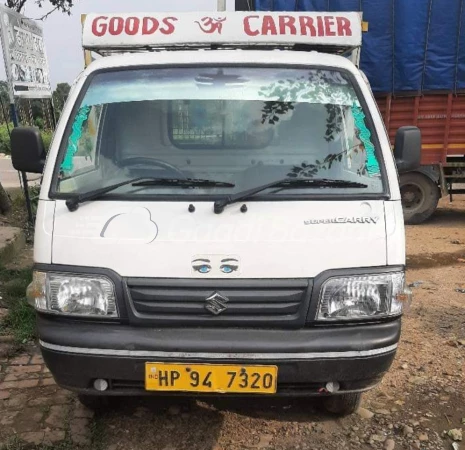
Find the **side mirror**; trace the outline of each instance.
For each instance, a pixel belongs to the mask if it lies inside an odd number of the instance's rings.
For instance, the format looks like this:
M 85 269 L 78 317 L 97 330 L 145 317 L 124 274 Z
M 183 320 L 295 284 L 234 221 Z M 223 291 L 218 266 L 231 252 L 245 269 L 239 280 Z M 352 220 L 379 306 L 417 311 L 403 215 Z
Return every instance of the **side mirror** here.
M 40 131 L 36 128 L 28 127 L 20 127 L 12 130 L 11 135 L 11 155 L 13 167 L 17 170 L 22 172 L 37 173 L 42 173 L 44 168 L 46 156 L 45 149 Z
M 399 173 L 411 171 L 419 168 L 421 159 L 421 132 L 419 128 L 412 126 L 405 126 L 398 129 L 395 140 L 394 155 Z

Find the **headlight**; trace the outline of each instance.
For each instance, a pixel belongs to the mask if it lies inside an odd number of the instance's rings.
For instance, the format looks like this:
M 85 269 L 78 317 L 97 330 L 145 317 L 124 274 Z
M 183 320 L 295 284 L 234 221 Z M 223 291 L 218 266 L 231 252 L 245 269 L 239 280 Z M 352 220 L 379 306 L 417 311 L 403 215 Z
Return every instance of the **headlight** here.
M 69 315 L 88 316 L 118 317 L 116 306 L 114 283 L 106 277 L 100 276 L 46 273 L 40 272 L 34 272 L 33 281 L 28 289 L 28 299 L 38 311 L 53 312 Z
M 405 289 L 405 278 L 404 273 L 388 273 L 349 277 L 332 278 L 324 283 L 321 290 L 317 320 L 346 320 L 375 318 L 398 315 L 402 313 L 403 304 L 411 302 L 411 292 Z

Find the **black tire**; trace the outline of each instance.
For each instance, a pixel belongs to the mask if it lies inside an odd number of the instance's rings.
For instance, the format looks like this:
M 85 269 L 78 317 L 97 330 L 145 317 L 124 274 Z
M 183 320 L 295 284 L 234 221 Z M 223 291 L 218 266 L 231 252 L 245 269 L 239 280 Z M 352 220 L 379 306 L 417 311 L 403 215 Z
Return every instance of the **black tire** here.
M 78 397 L 79 402 L 87 408 L 95 412 L 99 412 L 103 411 L 108 408 L 109 404 L 109 398 L 105 396 L 91 395 L 79 394 Z
M 439 186 L 426 176 L 420 173 L 412 172 L 400 175 L 400 186 L 403 210 L 404 214 L 404 223 L 414 225 L 422 223 L 432 216 L 437 207 L 440 196 Z
M 335 395 L 329 396 L 324 399 L 323 405 L 326 411 L 330 413 L 341 417 L 344 416 L 350 415 L 356 412 L 360 405 L 362 394 L 360 393 L 345 393 L 347 394 Z

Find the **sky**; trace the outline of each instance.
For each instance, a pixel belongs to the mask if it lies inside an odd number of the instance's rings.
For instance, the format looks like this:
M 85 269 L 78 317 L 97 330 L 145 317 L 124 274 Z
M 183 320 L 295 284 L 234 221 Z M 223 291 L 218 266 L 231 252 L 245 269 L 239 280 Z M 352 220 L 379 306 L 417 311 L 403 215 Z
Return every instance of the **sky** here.
M 64 82 L 71 83 L 83 69 L 83 54 L 81 44 L 81 14 L 94 12 L 98 13 L 125 12 L 188 11 L 211 11 L 216 10 L 218 0 L 75 0 L 75 5 L 72 10 L 72 15 L 68 16 L 59 12 L 55 12 L 46 19 L 43 23 L 45 43 L 49 65 L 52 87 L 55 88 L 57 83 Z M 33 18 L 41 17 L 52 8 L 47 7 L 48 0 L 44 0 L 44 8 L 38 8 L 34 0 L 28 0 L 29 5 L 22 12 L 25 16 Z M 0 66 L 0 79 L 6 79 L 3 62 Z M 227 0 L 227 8 L 234 10 L 234 0 Z

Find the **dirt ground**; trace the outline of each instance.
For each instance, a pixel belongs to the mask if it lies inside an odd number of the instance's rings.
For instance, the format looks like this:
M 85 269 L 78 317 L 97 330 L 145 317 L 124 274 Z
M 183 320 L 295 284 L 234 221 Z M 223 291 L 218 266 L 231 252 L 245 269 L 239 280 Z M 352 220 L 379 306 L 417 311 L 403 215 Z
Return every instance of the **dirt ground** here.
M 401 343 L 393 366 L 377 389 L 365 394 L 361 410 L 352 416 L 337 420 L 319 411 L 316 401 L 259 399 L 234 400 L 230 399 L 202 402 L 183 399 L 128 399 L 114 404 L 105 412 L 86 422 L 91 430 L 91 443 L 82 441 L 89 448 L 103 450 L 136 450 L 143 449 L 168 450 L 310 449 L 314 450 L 347 449 L 465 449 L 465 444 L 460 443 L 462 426 L 465 434 L 465 406 L 464 373 L 465 349 L 465 200 L 458 197 L 451 206 L 445 199 L 434 218 L 424 225 L 407 228 L 408 278 L 414 292 L 414 301 L 404 319 Z M 68 401 L 71 408 L 78 408 L 72 394 Z

